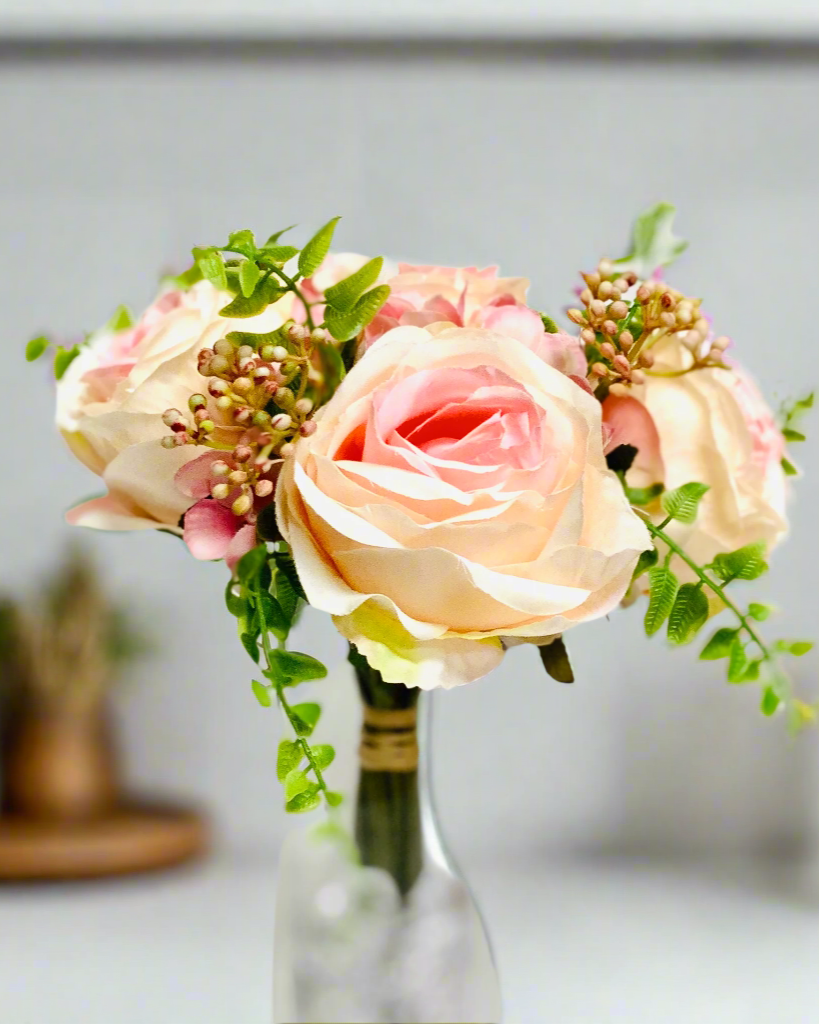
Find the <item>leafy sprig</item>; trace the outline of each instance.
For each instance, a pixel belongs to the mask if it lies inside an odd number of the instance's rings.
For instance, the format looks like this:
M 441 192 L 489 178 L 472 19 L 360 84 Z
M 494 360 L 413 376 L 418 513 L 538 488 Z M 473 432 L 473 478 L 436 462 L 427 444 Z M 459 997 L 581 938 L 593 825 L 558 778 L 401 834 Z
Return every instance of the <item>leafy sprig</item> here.
M 731 552 L 719 554 L 708 565 L 699 565 L 666 530 L 672 520 L 688 524 L 695 523 L 699 504 L 709 488 L 705 485 L 693 482 L 663 494 L 661 503 L 667 517 L 657 526 L 648 513 L 637 507 L 655 543 L 639 560 L 634 576 L 648 572 L 649 600 L 644 623 L 647 635 L 655 635 L 667 622 L 667 638 L 673 645 L 682 645 L 692 642 L 709 619 L 710 606 L 708 592 L 735 616 L 736 626 L 717 628 L 699 655 L 702 660 L 727 659 L 727 680 L 733 684 L 758 682 L 762 685 L 761 711 L 770 716 L 781 706 L 785 707 L 793 725 L 799 726 L 815 718 L 816 710 L 793 696 L 790 679 L 781 663 L 781 654 L 802 656 L 812 649 L 813 644 L 807 641 L 779 640 L 769 644 L 761 635 L 755 624 L 767 619 L 773 610 L 767 605 L 752 601 L 744 612 L 726 590 L 734 582 L 756 580 L 768 570 L 763 543 L 749 544 Z M 695 575 L 697 581 L 681 583 L 671 566 L 673 557 L 679 558 Z
M 236 576 L 229 582 L 226 593 L 227 609 L 236 617 L 241 643 L 253 661 L 263 666 L 261 674 L 266 681 L 252 680 L 252 691 L 262 707 L 270 707 L 276 698 L 292 729 L 295 738 L 280 741 L 277 759 L 277 776 L 284 788 L 285 808 L 288 812 L 301 813 L 318 808 L 323 797 L 329 807 L 339 806 L 342 796 L 328 787 L 324 774 L 336 755 L 330 744 L 312 745 L 309 741 L 320 719 L 322 709 L 315 702 L 291 703 L 287 692 L 305 681 L 324 678 L 327 673 L 326 667 L 310 655 L 286 650 L 286 641 L 305 598 L 288 547 L 281 541 L 272 555 L 262 543 L 243 556 L 236 568 Z
M 780 419 L 782 435 L 786 442 L 791 443 L 802 442 L 806 440 L 806 436 L 800 428 L 802 419 L 806 412 L 813 408 L 814 402 L 814 391 L 802 398 L 784 403 L 780 411 Z M 799 473 L 798 468 L 786 457 L 782 457 L 781 464 L 786 475 L 795 476 Z

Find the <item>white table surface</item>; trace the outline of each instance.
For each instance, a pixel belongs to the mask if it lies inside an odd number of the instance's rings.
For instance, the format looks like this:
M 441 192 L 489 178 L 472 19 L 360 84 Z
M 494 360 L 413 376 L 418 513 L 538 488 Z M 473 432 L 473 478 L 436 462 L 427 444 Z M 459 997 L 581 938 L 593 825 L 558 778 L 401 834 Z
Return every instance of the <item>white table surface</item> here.
M 812 895 L 812 886 L 787 873 L 777 881 L 748 865 L 721 869 L 662 865 L 652 862 L 582 861 L 473 868 L 470 874 L 489 923 L 498 954 L 506 1000 L 506 1024 L 802 1024 L 816 1019 L 819 994 L 819 902 Z M 273 859 L 222 857 L 195 868 L 152 877 L 93 885 L 0 888 L 0 1023 L 5 1024 L 269 1024 L 274 890 Z

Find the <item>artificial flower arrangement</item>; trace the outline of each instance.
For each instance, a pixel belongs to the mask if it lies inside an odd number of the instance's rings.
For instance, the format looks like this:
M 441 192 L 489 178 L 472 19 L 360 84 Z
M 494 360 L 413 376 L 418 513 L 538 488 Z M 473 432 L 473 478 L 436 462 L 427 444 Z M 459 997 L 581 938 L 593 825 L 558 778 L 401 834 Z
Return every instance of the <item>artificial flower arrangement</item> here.
M 232 234 L 225 245 L 194 249 L 191 269 L 164 282 L 157 300 L 135 321 L 125 309 L 73 349 L 56 346 L 57 423 L 72 450 L 106 485 L 107 493 L 70 510 L 69 523 L 108 530 L 158 529 L 181 536 L 196 559 L 227 561 L 226 603 L 246 652 L 260 667 L 251 687 L 262 706 L 278 700 L 293 730 L 279 751 L 279 772 L 290 812 L 342 801 L 324 776 L 334 750 L 311 739 L 321 711 L 316 703 L 293 703 L 293 687 L 327 673 L 312 655 L 287 650 L 286 639 L 304 601 L 331 614 L 359 669 L 408 688 L 453 687 L 482 677 L 499 664 L 510 645 L 532 644 L 555 679 L 573 680 L 563 634 L 622 605 L 644 600 L 646 634 L 665 628 L 671 644 L 688 644 L 721 611 L 731 618 L 706 641 L 701 658 L 726 660 L 729 682 L 759 682 L 764 714 L 783 708 L 796 725 L 813 718 L 814 708 L 796 697 L 781 659 L 810 650 L 809 642 L 764 639 L 768 605 L 743 602 L 736 585 L 764 574 L 767 554 L 785 535 L 788 477 L 796 474 L 785 443 L 803 440 L 797 422 L 813 395 L 787 405 L 779 423 L 700 305 L 663 280 L 663 269 L 686 247 L 672 232 L 673 207 L 661 203 L 637 220 L 630 253 L 584 274 L 569 332 L 526 304 L 527 280 L 497 277 L 496 269 L 389 266 L 380 258 L 330 253 L 337 217 L 299 249 L 274 234 L 261 245 L 247 229 Z M 52 344 L 43 336 L 28 343 L 28 359 L 40 357 Z

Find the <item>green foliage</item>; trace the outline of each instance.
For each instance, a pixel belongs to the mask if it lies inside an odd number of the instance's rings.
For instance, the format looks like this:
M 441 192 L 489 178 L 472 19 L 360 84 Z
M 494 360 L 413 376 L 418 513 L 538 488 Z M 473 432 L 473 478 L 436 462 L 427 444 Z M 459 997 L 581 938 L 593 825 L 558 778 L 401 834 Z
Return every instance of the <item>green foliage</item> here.
M 341 793 L 333 791 L 327 791 L 324 796 L 331 807 L 338 807 L 343 801 L 343 797 Z
M 709 603 L 700 583 L 685 583 L 680 587 L 669 616 L 668 625 L 668 640 L 677 645 L 682 645 L 691 641 L 706 622 L 709 614 Z
M 291 225 L 270 235 L 265 243 L 265 247 L 270 247 L 275 245 L 279 240 L 283 234 L 293 229 L 297 225 Z
M 793 463 L 784 456 L 781 460 L 781 466 L 786 476 L 795 476 L 799 475 L 799 471 Z
M 550 334 L 560 333 L 559 327 L 553 319 L 541 311 L 539 314 L 545 331 Z
M 389 285 L 380 285 L 363 294 L 349 312 L 341 312 L 328 306 L 325 313 L 325 325 L 335 339 L 341 342 L 346 341 L 358 335 L 372 320 L 389 296 L 390 290 Z
M 273 558 L 277 571 L 286 577 L 291 586 L 298 596 L 303 600 L 307 600 L 306 595 L 297 574 L 295 563 L 289 550 L 284 550 L 280 547 L 278 551 L 274 553 Z
M 242 297 L 248 298 L 252 295 L 261 276 L 261 272 L 255 260 L 248 259 L 241 264 L 239 270 L 239 280 Z
M 708 567 L 726 584 L 734 580 L 741 580 L 748 581 L 756 579 L 767 571 L 768 567 L 764 557 L 766 550 L 764 543 L 760 542 L 745 546 L 730 553 L 717 555 Z
M 106 326 L 113 332 L 119 332 L 133 327 L 135 323 L 135 319 L 133 314 L 129 308 L 124 305 L 120 305 L 115 311 Z
M 224 262 L 218 251 L 214 247 L 208 248 L 196 248 L 192 250 L 194 260 L 203 278 L 209 281 L 217 288 L 223 290 L 227 290 L 227 279 Z
M 54 361 L 54 372 L 56 380 L 61 380 L 69 366 L 80 353 L 80 347 L 75 344 L 72 348 L 67 349 L 62 346 L 57 346 Z
M 760 708 L 763 714 L 769 717 L 773 715 L 777 710 L 781 702 L 781 698 L 777 693 L 773 686 L 767 686 L 763 691 Z
M 311 702 L 305 702 L 292 707 L 292 711 L 295 717 L 295 727 L 296 731 L 299 736 L 310 736 L 318 722 L 321 714 L 321 709 L 318 704 Z
M 283 783 L 290 772 L 297 768 L 301 763 L 304 757 L 304 753 L 300 743 L 296 741 L 282 740 L 279 745 L 278 749 L 276 770 L 278 780 Z
M 661 505 L 667 516 L 685 524 L 692 524 L 696 519 L 699 504 L 703 497 L 710 489 L 708 485 L 696 482 L 689 482 L 673 490 L 664 492 L 661 499 Z
M 260 251 L 260 255 L 264 258 L 265 262 L 272 263 L 278 266 L 282 266 L 299 254 L 299 249 L 295 247 L 284 245 L 266 244 Z
M 256 251 L 256 245 L 254 233 L 249 228 L 230 233 L 226 249 L 239 252 L 249 258 L 254 258 Z
M 245 650 L 254 662 L 258 664 L 260 660 L 260 653 L 256 637 L 251 632 L 240 631 L 239 635 L 240 641 Z
M 728 657 L 731 653 L 732 645 L 739 632 L 739 628 L 732 628 L 724 627 L 717 630 L 709 640 L 700 655 L 700 660 L 715 660 Z
M 558 636 L 548 644 L 538 646 L 538 648 L 543 666 L 550 677 L 561 683 L 574 683 L 574 676 L 569 657 L 562 636 Z
M 661 483 L 657 483 L 643 488 L 631 488 L 624 484 L 624 487 L 627 499 L 631 505 L 642 507 L 649 505 L 664 492 L 664 485 Z
M 814 643 L 807 641 L 800 641 L 780 640 L 775 643 L 775 649 L 781 652 L 790 654 L 797 657 L 803 656 L 813 649 Z
M 766 621 L 769 617 L 773 610 L 771 606 L 761 603 L 751 602 L 748 607 L 748 615 L 756 621 L 761 622 Z
M 274 681 L 280 681 L 284 686 L 296 685 L 300 682 L 325 678 L 327 674 L 327 669 L 320 661 L 306 654 L 279 649 L 272 652 L 270 669 L 271 677 L 275 677 Z
M 383 258 L 378 257 L 368 261 L 358 270 L 338 283 L 327 288 L 324 294 L 326 303 L 334 309 L 343 313 L 351 311 L 364 292 L 375 284 L 381 272 L 383 265 Z
M 738 635 L 732 642 L 729 653 L 729 660 L 727 672 L 727 678 L 730 683 L 740 683 L 745 681 L 745 674 L 749 667 L 749 660 L 745 645 Z
M 783 436 L 787 442 L 802 442 L 806 440 L 806 434 L 789 427 L 785 427 L 782 431 Z
M 658 551 L 653 547 L 643 552 L 640 555 L 632 577 L 632 582 L 637 579 L 650 569 L 657 565 L 658 559 Z
M 796 428 L 806 412 L 813 408 L 814 402 L 814 391 L 802 398 L 784 404 L 781 410 L 782 434 L 787 442 L 801 442 L 806 440 L 805 434 Z M 795 475 L 795 470 L 791 474 L 784 465 L 786 463 L 793 468 L 786 458 L 783 462 L 783 468 L 790 475 Z
M 248 298 L 243 294 L 237 296 L 219 311 L 221 316 L 228 318 L 249 318 L 257 315 L 267 308 L 267 306 L 276 301 L 288 290 L 281 286 L 277 280 L 271 276 L 264 279 Z
M 633 230 L 631 247 L 628 255 L 613 262 L 621 270 L 632 270 L 642 279 L 648 278 L 657 268 L 669 265 L 686 249 L 688 243 L 673 234 L 673 223 L 676 211 L 674 206 L 665 202 L 660 202 L 637 218 Z
M 253 692 L 261 706 L 266 707 L 270 707 L 272 703 L 269 688 L 259 681 L 254 679 L 251 684 Z
M 26 361 L 31 362 L 35 361 L 43 355 L 49 347 L 51 343 L 47 337 L 43 336 L 39 336 L 30 340 L 26 345 L 25 354 Z
M 336 754 L 335 750 L 330 744 L 319 744 L 312 747 L 313 758 L 315 762 L 322 771 L 329 767 L 332 763 Z
M 309 278 L 316 271 L 329 253 L 336 225 L 341 218 L 337 216 L 328 221 L 308 242 L 299 253 L 298 270 L 302 277 Z
M 289 802 L 294 797 L 311 788 L 311 783 L 307 776 L 306 772 L 298 768 L 295 768 L 289 772 L 284 781 L 285 800 Z
M 669 616 L 674 606 L 678 591 L 680 588 L 679 581 L 674 573 L 668 567 L 655 567 L 648 570 L 649 582 L 649 603 L 644 622 L 646 634 L 650 636 L 657 632 Z
M 310 784 L 307 790 L 297 795 L 287 802 L 285 806 L 288 813 L 302 813 L 311 811 L 319 807 L 321 802 L 321 798 L 319 794 L 319 788 L 317 784 Z

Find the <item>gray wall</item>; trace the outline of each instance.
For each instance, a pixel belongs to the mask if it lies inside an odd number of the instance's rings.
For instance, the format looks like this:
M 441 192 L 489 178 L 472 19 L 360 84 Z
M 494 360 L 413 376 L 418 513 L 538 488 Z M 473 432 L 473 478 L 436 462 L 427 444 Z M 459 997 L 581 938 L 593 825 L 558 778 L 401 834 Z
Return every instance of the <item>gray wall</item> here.
M 558 311 L 579 269 L 606 252 L 617 256 L 633 213 L 663 197 L 680 207 L 679 229 L 693 244 L 674 277 L 680 286 L 707 297 L 707 306 L 775 400 L 819 381 L 814 310 L 819 216 L 819 65 L 811 53 L 737 53 L 543 48 L 475 49 L 386 45 L 351 49 L 278 47 L 41 50 L 0 52 L 0 207 L 4 260 L 0 280 L 5 454 L 0 482 L 0 554 L 3 588 L 21 588 L 53 561 L 68 534 L 62 509 L 100 486 L 67 452 L 51 426 L 52 398 L 45 370 L 24 366 L 20 343 L 45 327 L 68 336 L 100 323 L 120 300 L 138 305 L 150 299 L 158 266 L 180 264 L 190 244 L 216 241 L 238 226 L 267 231 L 295 221 L 312 226 L 340 211 L 339 243 L 345 248 L 444 263 L 500 263 L 505 271 L 530 275 L 535 304 Z M 579 630 L 569 638 L 579 683 L 565 688 L 544 679 L 533 650 L 515 650 L 492 678 L 441 697 L 437 736 L 440 803 L 454 845 L 464 858 L 581 846 L 698 853 L 777 846 L 813 836 L 816 738 L 788 739 L 783 722 L 767 722 L 756 713 L 757 690 L 724 685 L 719 665 L 696 663 L 695 651 L 669 651 L 642 636 L 638 609 Z M 249 670 L 221 601 L 225 567 L 193 562 L 181 544 L 163 535 L 88 536 L 119 597 L 133 599 L 161 636 L 163 656 L 138 671 L 117 697 L 132 775 L 139 783 L 198 796 L 212 805 L 231 845 L 273 844 L 284 830 L 273 766 L 278 722 L 255 704 L 248 687 Z M 798 484 L 791 543 L 779 552 L 763 592 L 786 609 L 776 627 L 798 637 L 817 633 L 815 517 L 819 445 L 798 452 L 808 476 Z M 343 647 L 328 621 L 313 612 L 301 625 L 300 645 L 331 661 L 343 658 Z M 797 665 L 800 684 L 811 687 L 817 664 L 813 654 Z

